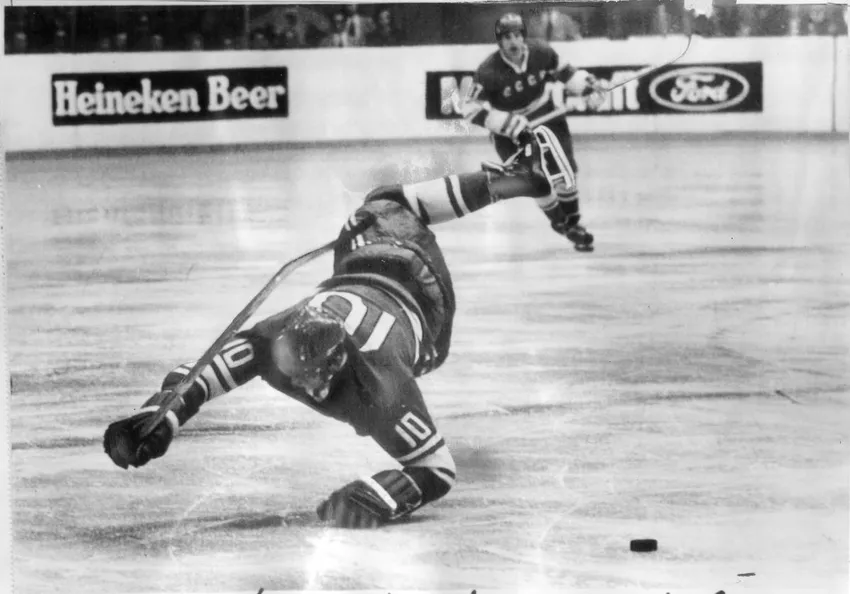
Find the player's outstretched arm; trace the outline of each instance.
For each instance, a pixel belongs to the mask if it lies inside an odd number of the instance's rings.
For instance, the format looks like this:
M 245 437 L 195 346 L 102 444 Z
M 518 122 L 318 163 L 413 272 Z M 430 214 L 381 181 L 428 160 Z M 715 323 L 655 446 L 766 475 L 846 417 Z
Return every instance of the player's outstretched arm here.
M 142 429 L 150 417 L 156 414 L 170 392 L 189 372 L 191 365 L 182 365 L 173 370 L 165 377 L 160 390 L 150 398 L 133 414 L 109 425 L 104 434 L 104 449 L 115 464 L 124 469 L 143 466 L 153 459 L 163 457 L 181 427 L 198 412 L 203 404 L 248 382 L 259 374 L 259 363 L 254 346 L 247 338 L 238 337 L 226 345 L 183 396 L 176 407 L 167 413 L 163 421 L 146 437 L 142 438 Z
M 409 451 L 404 455 L 396 454 L 396 460 L 403 464 L 402 468 L 381 471 L 369 477 L 358 479 L 331 493 L 317 508 L 317 514 L 322 521 L 331 522 L 334 526 L 346 528 L 372 528 L 379 527 L 406 517 L 417 510 L 444 497 L 454 486 L 456 478 L 456 467 L 452 455 L 429 415 L 421 412 L 411 420 L 409 410 L 407 423 L 403 422 L 394 430 L 406 434 L 407 448 L 416 448 L 411 451 L 385 447 L 389 451 Z M 393 437 L 385 434 L 374 438 L 385 446 Z M 413 426 L 419 433 L 415 438 L 410 431 Z
M 366 388 L 377 392 L 377 386 L 394 385 L 394 393 L 391 398 L 382 398 L 377 402 L 386 401 L 387 405 L 373 417 L 370 435 L 382 449 L 392 456 L 401 467 L 385 470 L 353 481 L 330 494 L 317 508 L 317 515 L 322 521 L 329 522 L 338 527 L 353 528 L 367 528 L 378 527 L 404 518 L 415 511 L 444 497 L 456 483 L 456 466 L 449 449 L 426 407 L 423 396 L 415 380 L 392 382 L 386 380 L 369 384 L 369 378 L 364 378 Z

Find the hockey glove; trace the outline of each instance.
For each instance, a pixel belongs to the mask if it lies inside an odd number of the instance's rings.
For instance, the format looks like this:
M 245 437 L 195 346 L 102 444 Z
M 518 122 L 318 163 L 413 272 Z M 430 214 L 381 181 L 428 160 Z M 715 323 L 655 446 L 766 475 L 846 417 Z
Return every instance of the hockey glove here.
M 422 491 L 413 479 L 405 472 L 398 470 L 386 470 L 378 473 L 371 478 L 354 481 L 334 492 L 318 506 L 317 511 L 320 520 L 328 522 L 337 527 L 348 528 L 376 528 L 407 515 L 422 505 Z
M 130 466 L 140 467 L 148 463 L 151 459 L 158 458 L 164 455 L 177 432 L 179 425 L 177 418 L 173 412 L 169 412 L 165 419 L 148 435 L 142 439 L 141 431 L 148 419 L 158 411 L 158 406 L 145 406 L 135 415 L 110 424 L 104 434 L 104 449 L 114 463 L 125 470 Z
M 585 97 L 585 101 L 587 108 L 591 111 L 596 112 L 604 105 L 606 97 L 604 90 L 597 90 Z
M 523 148 L 528 145 L 536 142 L 533 132 L 528 128 L 526 128 L 520 132 L 514 140 L 515 143 L 518 147 Z
M 513 114 L 508 114 L 506 125 L 508 129 L 504 135 L 508 136 L 519 148 L 529 143 L 534 141 L 534 136 L 532 131 L 529 126 L 530 122 L 525 116 Z
M 591 77 L 588 90 L 585 93 L 585 102 L 589 110 L 596 112 L 604 105 L 609 88 L 608 82 Z

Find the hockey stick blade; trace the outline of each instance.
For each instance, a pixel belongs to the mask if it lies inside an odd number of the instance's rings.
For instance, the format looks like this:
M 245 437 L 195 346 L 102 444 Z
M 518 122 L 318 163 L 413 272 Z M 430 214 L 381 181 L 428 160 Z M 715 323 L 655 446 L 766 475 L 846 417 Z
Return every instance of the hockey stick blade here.
M 632 76 L 610 87 L 601 90 L 600 92 L 607 93 L 612 91 L 636 80 L 640 79 L 661 69 L 669 66 L 677 62 L 686 55 L 691 45 L 693 34 L 689 34 L 687 40 L 685 48 L 673 59 L 660 64 L 648 66 L 640 70 Z M 550 121 L 568 113 L 568 107 L 565 105 L 557 109 L 536 119 L 529 122 L 529 128 L 533 129 Z
M 347 229 L 343 235 L 295 258 L 284 264 L 267 283 L 236 316 L 222 333 L 203 354 L 180 383 L 171 390 L 157 412 L 146 422 L 141 431 L 141 438 L 148 436 L 165 418 L 168 412 L 172 410 L 218 353 L 233 337 L 250 317 L 254 314 L 281 282 L 296 270 L 332 250 L 338 245 L 361 233 L 375 223 L 374 215 L 362 219 L 353 226 L 346 224 Z

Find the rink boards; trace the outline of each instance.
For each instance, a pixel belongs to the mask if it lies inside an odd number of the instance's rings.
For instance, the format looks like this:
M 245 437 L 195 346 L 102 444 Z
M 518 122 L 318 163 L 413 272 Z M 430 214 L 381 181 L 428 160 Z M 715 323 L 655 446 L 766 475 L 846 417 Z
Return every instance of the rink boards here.
M 457 104 L 479 63 L 495 50 L 492 45 L 418 47 L 112 54 L 43 54 L 7 56 L 0 78 L 4 92 L 2 124 L 4 146 L 11 151 L 36 151 L 84 148 L 303 143 L 423 138 L 444 139 L 485 136 L 485 131 L 460 120 Z M 588 112 L 583 99 L 568 99 L 573 130 L 579 134 L 749 132 L 847 132 L 850 119 L 848 86 L 847 37 L 694 38 L 686 55 L 673 66 L 610 92 L 600 112 Z M 614 86 L 647 66 L 665 63 L 680 54 L 687 44 L 684 35 L 617 40 L 595 39 L 553 44 L 563 64 L 570 63 L 589 70 Z

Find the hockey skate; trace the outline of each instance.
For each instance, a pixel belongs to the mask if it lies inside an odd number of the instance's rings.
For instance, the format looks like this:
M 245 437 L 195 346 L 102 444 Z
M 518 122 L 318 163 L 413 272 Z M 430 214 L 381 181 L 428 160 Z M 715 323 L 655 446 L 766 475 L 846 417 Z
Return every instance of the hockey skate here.
M 569 225 L 554 219 L 550 215 L 551 225 L 554 231 L 564 236 L 573 243 L 576 251 L 583 252 L 590 252 L 594 251 L 594 236 L 581 225 L 577 223 Z M 567 216 L 562 218 L 568 220 L 572 217 Z

